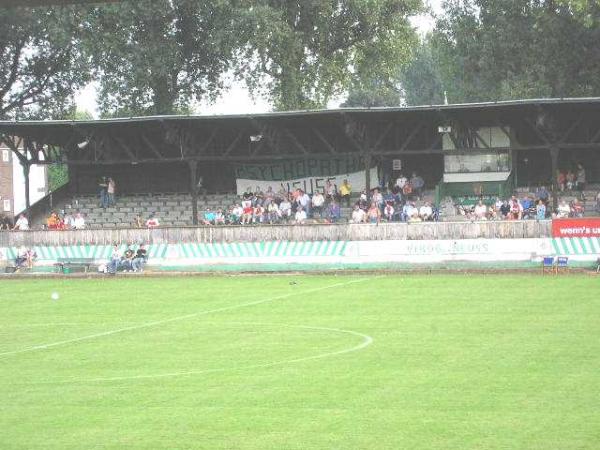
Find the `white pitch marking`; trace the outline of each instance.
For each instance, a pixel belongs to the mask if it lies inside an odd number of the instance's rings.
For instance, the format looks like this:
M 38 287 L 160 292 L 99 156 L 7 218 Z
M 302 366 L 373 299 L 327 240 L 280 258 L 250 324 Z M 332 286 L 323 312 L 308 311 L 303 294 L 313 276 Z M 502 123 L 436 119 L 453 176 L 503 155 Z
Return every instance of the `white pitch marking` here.
M 363 338 L 361 343 L 350 348 L 304 357 L 259 364 L 237 367 L 210 369 L 194 371 L 175 372 L 158 374 L 137 375 L 127 376 L 85 379 L 75 379 L 56 381 L 46 381 L 32 384 L 57 384 L 72 383 L 93 382 L 118 381 L 164 378 L 197 375 L 201 374 L 242 370 L 272 367 L 274 366 L 297 363 L 318 359 L 328 358 L 361 350 L 372 344 L 374 340 L 371 336 L 354 331 L 334 328 L 297 325 L 273 324 L 267 324 L 269 325 L 333 332 L 353 335 Z
M 283 299 L 302 294 L 307 294 L 364 281 L 367 279 L 359 279 L 341 283 L 337 283 L 319 288 L 315 288 L 304 291 L 299 291 L 251 302 L 214 309 L 185 315 L 157 321 L 149 322 L 133 326 L 125 327 L 100 333 L 93 334 L 71 339 L 46 344 L 42 344 L 28 348 L 0 353 L 0 357 L 46 349 L 73 343 L 90 340 L 129 331 L 147 328 L 201 316 L 213 313 L 231 310 L 260 304 Z

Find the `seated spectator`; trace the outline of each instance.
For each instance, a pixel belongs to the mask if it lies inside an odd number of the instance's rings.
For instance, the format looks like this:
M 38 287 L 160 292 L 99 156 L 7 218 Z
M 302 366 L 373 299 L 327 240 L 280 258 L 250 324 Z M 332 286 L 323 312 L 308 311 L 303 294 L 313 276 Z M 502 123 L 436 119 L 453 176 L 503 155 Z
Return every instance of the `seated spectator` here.
M 384 207 L 384 203 L 383 196 L 380 191 L 379 188 L 374 188 L 376 189 L 373 189 L 372 199 L 372 203 L 376 203 L 374 204 L 382 211 Z
M 571 217 L 578 218 L 582 218 L 584 215 L 584 211 L 585 209 L 583 203 L 576 198 L 572 201 L 571 208 Z
M 367 216 L 369 223 L 376 224 L 380 223 L 381 215 L 381 211 L 378 205 L 374 202 L 372 202 L 370 207 L 368 211 L 367 212 Z
M 521 200 L 522 214 L 522 218 L 525 219 L 530 219 L 534 217 L 536 213 L 536 209 L 535 204 L 532 198 L 528 196 L 527 196 Z
M 47 228 L 51 230 L 55 230 L 62 229 L 63 225 L 63 223 L 58 215 L 55 211 L 52 211 L 50 215 L 47 219 Z
M 398 191 L 402 192 L 404 188 L 404 187 L 408 181 L 407 177 L 406 177 L 402 174 L 400 174 L 396 181 L 395 185 L 398 189 Z
M 254 207 L 253 212 L 253 217 L 252 222 L 260 224 L 265 222 L 265 208 L 260 204 L 258 204 Z
M 72 222 L 72 228 L 77 230 L 81 230 L 85 229 L 85 219 L 82 214 L 83 213 L 77 212 Z
M 558 219 L 559 218 L 566 218 L 570 217 L 571 213 L 571 208 L 563 198 L 558 207 L 557 214 Z
M 389 222 L 395 221 L 394 220 L 395 216 L 395 210 L 393 206 L 393 202 L 390 201 L 389 200 L 384 208 L 384 212 L 383 214 L 385 219 Z
M 420 217 L 422 221 L 432 221 L 434 212 L 432 207 L 430 203 L 426 201 L 426 203 L 422 205 L 419 209 L 419 217 Z
M 206 226 L 213 225 L 215 224 L 215 220 L 216 216 L 215 212 L 210 209 L 211 208 L 206 208 L 201 219 L 201 223 Z
M 63 216 L 63 222 L 65 231 L 66 230 L 74 229 L 74 217 L 69 213 L 68 213 Z
M 20 214 L 19 218 L 17 220 L 13 229 L 14 230 L 22 231 L 26 231 L 30 229 L 29 226 L 29 222 L 27 218 L 24 214 Z
M 215 225 L 224 225 L 225 223 L 225 216 L 222 210 L 223 209 L 218 209 L 215 214 L 215 218 L 214 221 Z
M 233 224 L 239 224 L 241 221 L 243 213 L 243 209 L 241 205 L 237 204 L 239 205 L 234 205 L 230 210 L 229 218 L 229 222 Z
M 301 207 L 303 206 L 299 206 L 296 213 L 295 214 L 295 222 L 298 224 L 304 224 L 307 219 L 307 215 L 306 211 Z
M 514 194 L 511 198 L 510 205 L 510 210 L 509 219 L 516 220 L 522 220 L 523 208 L 521 204 Z
M 146 223 L 145 224 L 147 228 L 151 228 L 150 229 L 159 227 L 160 225 L 159 219 L 157 218 L 155 213 L 152 213 L 146 221 Z
M 278 204 L 275 202 L 273 202 L 268 205 L 267 210 L 267 219 L 270 224 L 278 223 L 280 220 L 280 212 Z
M 316 192 L 313 196 L 312 201 L 313 213 L 313 217 L 317 215 L 318 213 L 320 219 L 323 217 L 323 210 L 325 202 L 325 198 L 323 194 L 320 192 Z
M 298 204 L 301 206 L 307 217 L 308 218 L 311 214 L 311 199 L 308 193 L 304 192 L 305 191 L 300 190 L 300 194 L 298 198 Z
M 474 216 L 475 220 L 481 220 L 479 221 L 487 220 L 488 216 L 488 212 L 487 207 L 483 202 L 482 200 L 479 200 L 478 204 L 475 206 L 474 211 Z
M 279 205 L 279 209 L 281 218 L 286 221 L 290 219 L 292 212 L 292 205 L 290 201 L 288 196 L 286 195 L 283 199 Z
M 142 228 L 143 226 L 143 222 L 141 216 L 138 214 L 137 213 L 133 221 L 133 227 L 136 228 Z
M 576 178 L 575 174 L 571 171 L 569 170 L 566 175 L 566 186 L 569 191 L 571 191 L 575 189 L 576 185 Z
M 119 268 L 120 267 L 126 272 L 133 271 L 133 266 L 132 264 L 134 259 L 135 253 L 132 248 L 127 248 L 124 253 L 119 264 Z
M 15 266 L 16 270 L 23 268 L 27 268 L 31 269 L 33 265 L 33 261 L 37 258 L 37 254 L 33 250 L 29 249 L 22 245 L 17 251 L 17 255 L 15 259 Z
M 540 199 L 537 204 L 536 207 L 536 220 L 544 220 L 546 216 L 546 206 L 543 200 Z
M 134 272 L 142 272 L 145 265 L 147 261 L 147 251 L 144 244 L 140 244 L 139 248 L 137 250 L 134 258 L 132 262 L 132 267 Z
M 11 220 L 8 216 L 2 215 L 0 215 L 0 231 L 5 230 L 10 231 L 13 227 L 13 225 Z
M 329 204 L 327 208 L 327 219 L 332 223 L 337 223 L 341 217 L 341 209 L 339 204 L 334 198 Z
M 243 213 L 242 211 L 241 223 L 242 225 L 251 223 L 253 218 L 254 209 L 250 200 L 244 200 L 242 203 Z
M 356 204 L 352 213 L 351 219 L 351 223 L 365 223 L 367 219 L 367 217 L 365 211 L 357 204 Z
M 404 197 L 408 198 L 412 198 L 413 191 L 413 187 L 410 181 L 407 181 L 402 189 L 402 193 Z
M 595 206 L 596 212 L 600 213 L 600 191 L 599 191 L 596 196 L 596 208 Z
M 408 222 L 411 218 L 413 218 L 418 215 L 418 211 L 416 207 L 414 202 L 407 201 L 403 207 L 402 209 L 401 220 L 404 221 Z
M 506 220 L 507 219 L 509 218 L 509 213 L 510 215 L 511 208 L 508 201 L 504 200 L 506 201 L 503 201 L 501 206 L 500 209 L 501 218 Z

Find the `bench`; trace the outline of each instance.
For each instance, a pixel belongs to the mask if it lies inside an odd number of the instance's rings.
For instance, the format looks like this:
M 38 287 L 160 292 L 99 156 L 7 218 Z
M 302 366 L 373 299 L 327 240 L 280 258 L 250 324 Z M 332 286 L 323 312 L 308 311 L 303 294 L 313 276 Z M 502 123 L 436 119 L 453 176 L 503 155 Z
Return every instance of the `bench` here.
M 58 258 L 56 263 L 54 264 L 58 272 L 65 274 L 66 273 L 70 273 L 71 269 L 76 268 L 83 268 L 84 273 L 87 273 L 94 262 L 94 258 Z

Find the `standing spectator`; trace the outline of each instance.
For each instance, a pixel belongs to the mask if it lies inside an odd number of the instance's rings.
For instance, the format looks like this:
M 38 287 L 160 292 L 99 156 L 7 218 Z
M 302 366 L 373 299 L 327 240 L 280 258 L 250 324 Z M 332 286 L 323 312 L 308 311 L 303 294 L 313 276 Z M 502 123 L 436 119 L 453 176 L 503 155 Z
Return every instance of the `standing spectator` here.
M 146 225 L 147 228 L 151 228 L 150 229 L 159 227 L 160 225 L 159 219 L 156 217 L 156 213 L 152 213 L 146 221 L 145 225 Z
M 344 179 L 344 180 L 340 189 L 341 200 L 346 202 L 346 207 L 350 207 L 350 198 L 352 190 L 352 188 L 347 179 Z
M 423 178 L 420 176 L 415 172 L 413 172 L 412 177 L 410 181 L 413 191 L 420 200 L 421 197 L 423 188 L 425 183 L 424 182 Z
M 111 258 L 109 263 L 107 267 L 109 273 L 113 275 L 115 275 L 119 267 L 119 266 L 121 259 L 121 255 L 119 249 L 119 247 L 116 243 L 113 247 L 111 254 Z
M 536 197 L 538 200 L 542 200 L 545 203 L 547 203 L 549 198 L 549 194 L 545 186 L 540 186 L 536 192 Z
M 85 220 L 82 214 L 83 213 L 77 212 L 74 219 L 73 220 L 73 229 L 80 230 L 85 229 Z
M 319 216 L 319 218 L 323 218 L 323 209 L 325 201 L 325 198 L 321 192 L 318 192 L 313 195 L 312 201 L 313 213 L 313 218 L 317 213 Z M 331 197 L 332 200 L 335 197 Z
M 581 194 L 582 199 L 584 199 L 584 191 L 586 183 L 586 173 L 584 168 L 581 163 L 577 165 L 576 181 L 576 185 L 577 189 Z
M 568 190 L 571 191 L 575 189 L 576 185 L 576 178 L 575 174 L 571 171 L 569 170 L 566 175 L 566 185 Z
M 328 220 L 332 223 L 337 223 L 341 217 L 341 211 L 339 203 L 337 202 L 335 198 L 329 203 L 327 211 L 327 216 Z
M 17 220 L 13 229 L 14 230 L 22 231 L 26 231 L 30 229 L 29 226 L 29 222 L 27 218 L 24 214 L 20 214 L 19 218 Z
M 546 216 L 546 206 L 542 200 L 540 199 L 537 204 L 536 207 L 536 220 L 544 220 Z
M 296 213 L 295 214 L 295 220 L 297 224 L 304 224 L 307 218 L 307 214 L 305 210 L 300 206 L 299 206 Z
M 329 201 L 334 198 L 335 198 L 337 194 L 337 190 L 335 184 L 330 181 L 332 180 L 327 180 L 325 188 L 325 194 L 327 198 Z
M 102 208 L 106 208 L 108 204 L 108 197 L 107 192 L 108 182 L 105 176 L 102 176 L 99 180 L 98 185 L 99 189 L 100 201 L 100 205 Z
M 115 181 L 111 178 L 108 178 L 107 187 L 107 204 L 109 207 L 114 205 L 115 203 L 115 197 L 116 185 Z
M 596 196 L 596 212 L 600 213 L 600 191 L 599 191 Z
M 566 186 L 566 177 L 565 173 L 559 170 L 557 172 L 557 184 L 560 191 L 562 192 L 565 190 Z

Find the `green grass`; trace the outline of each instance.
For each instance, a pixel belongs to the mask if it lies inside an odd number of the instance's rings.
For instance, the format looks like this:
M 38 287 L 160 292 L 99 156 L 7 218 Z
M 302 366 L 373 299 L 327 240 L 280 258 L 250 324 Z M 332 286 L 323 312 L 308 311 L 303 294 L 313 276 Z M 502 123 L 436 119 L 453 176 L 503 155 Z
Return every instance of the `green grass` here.
M 92 448 L 209 449 L 597 449 L 600 442 L 600 278 L 589 276 L 554 277 L 491 275 L 382 276 L 263 276 L 247 277 L 0 281 L 0 448 L 88 449 Z M 58 302 L 49 298 L 54 291 L 61 293 Z

